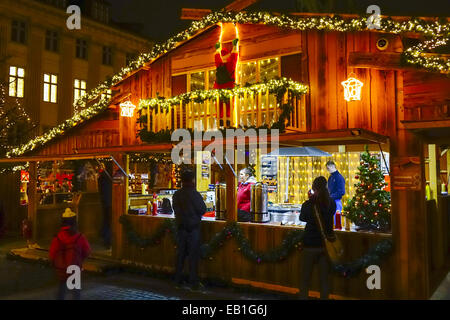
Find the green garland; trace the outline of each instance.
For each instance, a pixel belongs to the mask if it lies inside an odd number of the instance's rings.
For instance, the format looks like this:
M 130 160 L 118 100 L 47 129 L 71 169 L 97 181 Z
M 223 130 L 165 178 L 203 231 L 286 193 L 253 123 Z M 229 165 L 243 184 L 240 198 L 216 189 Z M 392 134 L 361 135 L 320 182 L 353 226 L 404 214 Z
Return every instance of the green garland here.
M 160 108 L 167 110 L 174 106 L 179 106 L 180 103 L 187 104 L 191 102 L 199 103 L 203 103 L 207 100 L 214 100 L 218 99 L 228 101 L 233 97 L 242 97 L 246 94 L 256 94 L 260 92 L 264 92 L 269 91 L 270 94 L 275 94 L 278 102 L 287 91 L 293 96 L 298 97 L 308 92 L 308 86 L 294 81 L 290 79 L 282 78 L 280 79 L 273 79 L 266 82 L 262 82 L 247 86 L 237 86 L 231 89 L 223 89 L 197 90 L 185 93 L 166 99 L 162 97 L 141 100 L 139 106 L 139 110 L 146 108 L 159 111 Z
M 283 240 L 280 246 L 264 252 L 255 251 L 251 246 L 249 240 L 245 237 L 242 229 L 237 222 L 228 222 L 222 231 L 216 233 L 208 243 L 202 244 L 201 249 L 201 258 L 212 260 L 212 256 L 222 247 L 227 240 L 234 238 L 239 250 L 243 256 L 249 260 L 258 264 L 279 262 L 287 258 L 293 251 L 302 249 L 303 230 L 294 230 L 289 232 Z M 333 265 L 333 270 L 340 275 L 347 278 L 354 277 L 367 267 L 374 264 L 380 265 L 383 259 L 391 253 L 393 244 L 391 240 L 382 240 L 373 247 L 369 249 L 368 253 L 352 262 L 343 264 L 337 264 Z M 175 219 L 164 219 L 163 223 L 159 226 L 153 235 L 148 238 L 142 238 L 133 228 L 131 223 L 125 214 L 118 219 L 123 226 L 127 238 L 129 242 L 142 249 L 151 246 L 159 245 L 164 235 L 168 233 L 172 234 L 172 239 L 176 244 L 176 237 L 177 229 Z

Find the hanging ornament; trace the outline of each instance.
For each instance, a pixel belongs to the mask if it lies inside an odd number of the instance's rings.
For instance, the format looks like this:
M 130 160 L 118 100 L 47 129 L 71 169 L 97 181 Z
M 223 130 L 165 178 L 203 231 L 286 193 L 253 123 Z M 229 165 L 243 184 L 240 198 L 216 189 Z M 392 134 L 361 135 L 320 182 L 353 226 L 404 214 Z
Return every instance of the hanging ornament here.
M 351 76 L 355 73 L 351 73 L 349 77 L 346 81 L 341 82 L 344 88 L 344 99 L 349 102 L 350 101 L 361 100 L 361 89 L 363 85 L 363 83 L 354 77 Z

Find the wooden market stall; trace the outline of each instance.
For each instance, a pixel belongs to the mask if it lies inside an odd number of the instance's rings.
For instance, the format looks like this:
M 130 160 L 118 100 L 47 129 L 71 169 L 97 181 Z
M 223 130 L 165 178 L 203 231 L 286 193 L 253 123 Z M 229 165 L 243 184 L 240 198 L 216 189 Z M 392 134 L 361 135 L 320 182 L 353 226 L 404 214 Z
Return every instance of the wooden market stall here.
M 160 271 L 173 272 L 175 248 L 169 232 L 174 217 L 161 215 L 138 215 L 131 207 L 144 207 L 154 190 L 148 186 L 152 172 L 135 164 L 139 157 L 154 161 L 156 153 L 170 154 L 176 143 L 169 140 L 174 129 L 224 129 L 219 123 L 229 123 L 229 128 L 284 128 L 279 137 L 279 147 L 314 146 L 331 153 L 335 160 L 342 157 L 348 179 L 349 195 L 355 166 L 351 167 L 353 152 L 357 158 L 367 143 L 372 151 L 388 153 L 392 212 L 390 233 L 359 232 L 352 230 L 337 230 L 346 247 L 345 262 L 356 261 L 380 243 L 393 244 L 391 254 L 385 256 L 380 253 L 381 289 L 369 290 L 366 285 L 368 275 L 362 270 L 354 278 L 346 278 L 337 272 L 333 274 L 332 293 L 335 297 L 381 299 L 402 298 L 408 299 L 428 298 L 448 268 L 445 238 L 431 240 L 433 221 L 426 215 L 425 184 L 425 139 L 408 128 L 409 110 L 427 99 L 448 103 L 450 81 L 431 70 L 416 70 L 410 64 L 403 64 L 407 49 L 430 32 L 437 40 L 442 34 L 436 32 L 437 18 L 421 22 L 403 17 L 394 17 L 378 31 L 366 29 L 362 18 L 346 18 L 308 15 L 282 16 L 266 14 L 233 14 L 213 13 L 148 54 L 143 54 L 119 74 L 92 91 L 80 103 L 83 111 L 49 133 L 13 151 L 10 155 L 16 161 L 29 161 L 31 174 L 36 168 L 36 162 L 47 160 L 113 157 L 114 161 L 113 208 L 113 257 L 129 264 L 143 265 Z M 294 250 L 280 261 L 259 263 L 258 257 L 251 259 L 241 243 L 224 238 L 215 252 L 201 262 L 200 272 L 202 276 L 235 283 L 294 293 L 298 292 L 300 255 Z M 206 244 L 226 229 L 232 233 L 241 230 L 254 253 L 279 247 L 292 231 L 302 230 L 300 225 L 237 223 L 235 165 L 223 165 L 223 174 L 227 187 L 227 221 L 205 218 L 202 224 L 203 240 Z M 242 86 L 221 95 L 213 88 L 215 77 L 214 45 L 218 42 L 230 49 L 233 38 L 238 38 L 239 59 L 236 71 L 236 82 Z M 283 193 L 301 205 L 300 192 L 304 192 L 311 180 L 297 174 L 291 184 L 296 187 Z M 417 77 L 425 77 L 439 83 L 437 89 L 422 90 L 423 83 L 413 83 Z M 37 221 L 36 195 L 31 192 L 28 209 L 30 220 Z M 429 258 L 436 245 L 440 246 L 440 261 L 431 267 Z M 323 174 L 323 162 L 318 161 L 318 166 L 313 173 L 304 168 L 311 177 Z M 399 178 L 405 173 L 400 170 L 405 163 L 411 163 L 406 183 Z M 157 191 L 176 189 L 176 182 L 166 181 Z M 102 91 L 113 88 L 112 100 L 99 99 Z M 360 81 L 359 88 L 344 86 L 343 82 L 352 78 Z M 293 167 L 307 165 L 308 160 L 292 159 Z M 311 295 L 318 290 L 318 279 L 315 273 Z M 162 231 L 166 232 L 150 241 L 138 242 Z M 170 172 L 174 167 L 168 163 L 159 173 Z M 345 101 L 349 93 L 356 95 L 354 101 Z M 228 104 L 232 114 L 219 111 Z M 448 31 L 448 21 L 440 27 Z M 442 232 L 448 232 L 448 226 L 442 225 Z M 278 193 L 276 202 L 283 201 Z M 223 147 L 225 139 L 218 142 Z

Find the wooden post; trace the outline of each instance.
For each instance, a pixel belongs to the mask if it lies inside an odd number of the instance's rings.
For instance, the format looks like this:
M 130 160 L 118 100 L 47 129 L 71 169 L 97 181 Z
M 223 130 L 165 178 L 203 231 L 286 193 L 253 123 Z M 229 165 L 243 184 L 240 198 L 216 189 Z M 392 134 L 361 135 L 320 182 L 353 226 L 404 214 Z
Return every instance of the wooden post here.
M 423 143 L 413 133 L 399 129 L 396 136 L 391 136 L 390 146 L 391 164 L 393 164 L 397 159 L 405 157 L 419 157 L 421 164 L 421 189 L 418 191 L 397 189 L 394 182 L 391 189 L 391 211 L 392 231 L 394 243 L 394 249 L 393 254 L 397 268 L 399 268 L 393 272 L 398 273 L 396 276 L 398 282 L 395 285 L 398 291 L 398 297 L 402 299 L 428 299 L 430 294 L 429 289 L 429 271 L 428 258 L 429 254 L 427 246 L 428 240 L 428 221 L 426 213 L 425 200 L 425 187 Z M 394 172 L 392 166 L 390 172 Z M 391 180 L 395 181 L 395 175 Z
M 39 200 L 37 194 L 37 162 L 30 162 L 29 167 L 29 173 L 28 194 L 28 198 L 27 219 L 31 222 L 32 226 L 32 239 L 35 243 L 37 239 L 37 205 Z
M 226 220 L 230 222 L 237 221 L 237 191 L 236 178 L 231 169 L 229 165 L 225 161 L 223 165 L 224 167 L 226 180 L 226 198 L 227 216 Z M 236 167 L 235 162 L 231 165 L 236 173 Z M 235 157 L 235 151 L 233 145 L 233 158 Z M 228 159 L 230 161 L 234 159 L 229 159 Z
M 112 257 L 116 259 L 121 259 L 123 250 L 123 245 L 124 241 L 123 236 L 123 228 L 119 220 L 122 215 L 127 214 L 128 206 L 128 178 L 123 175 L 115 164 L 113 167 L 113 176 L 116 176 L 113 182 L 112 197 L 113 201 L 112 202 Z M 129 157 L 121 152 L 113 155 L 116 160 L 126 172 L 129 175 Z

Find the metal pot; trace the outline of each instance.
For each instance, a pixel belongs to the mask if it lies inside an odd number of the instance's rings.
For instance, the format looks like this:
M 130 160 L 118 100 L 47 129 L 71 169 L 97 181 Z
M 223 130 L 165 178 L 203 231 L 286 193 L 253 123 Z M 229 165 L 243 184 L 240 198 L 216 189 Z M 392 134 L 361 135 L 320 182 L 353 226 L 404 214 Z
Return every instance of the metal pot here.
M 216 184 L 215 189 L 215 216 L 216 220 L 226 220 L 226 211 L 227 213 L 226 206 L 226 184 L 221 183 L 223 184 Z
M 270 215 L 268 212 L 268 186 L 259 182 L 252 185 L 251 188 L 251 208 L 250 208 L 252 216 L 252 222 L 266 222 L 270 221 Z

